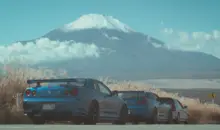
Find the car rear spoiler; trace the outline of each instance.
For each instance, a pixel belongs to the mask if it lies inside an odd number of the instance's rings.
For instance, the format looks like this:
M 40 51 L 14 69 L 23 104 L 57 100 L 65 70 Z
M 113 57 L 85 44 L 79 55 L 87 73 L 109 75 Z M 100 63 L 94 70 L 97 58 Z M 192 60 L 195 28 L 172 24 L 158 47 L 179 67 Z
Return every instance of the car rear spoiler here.
M 31 84 L 39 82 L 39 83 L 43 83 L 56 82 L 85 82 L 85 79 L 81 78 L 67 78 L 65 79 L 43 79 L 31 80 L 27 80 L 27 84 Z

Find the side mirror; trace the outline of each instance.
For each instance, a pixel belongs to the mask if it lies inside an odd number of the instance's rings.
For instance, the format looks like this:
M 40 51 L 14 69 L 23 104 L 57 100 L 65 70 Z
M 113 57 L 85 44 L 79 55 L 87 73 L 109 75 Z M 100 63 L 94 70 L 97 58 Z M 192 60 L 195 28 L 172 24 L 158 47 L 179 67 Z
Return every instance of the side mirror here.
M 183 106 L 184 110 L 185 109 L 189 108 L 187 106 Z
M 116 91 L 112 91 L 112 96 L 118 96 L 118 91 L 114 90 Z

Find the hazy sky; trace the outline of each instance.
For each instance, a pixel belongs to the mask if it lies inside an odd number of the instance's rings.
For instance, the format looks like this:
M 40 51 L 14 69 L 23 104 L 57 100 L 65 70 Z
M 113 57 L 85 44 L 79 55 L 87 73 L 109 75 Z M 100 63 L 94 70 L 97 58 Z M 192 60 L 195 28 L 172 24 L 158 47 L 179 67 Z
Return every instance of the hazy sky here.
M 94 13 L 110 15 L 118 19 L 122 22 L 128 25 L 135 30 L 151 35 L 166 41 L 166 37 L 161 36 L 161 30 L 169 34 L 175 32 L 185 32 L 190 35 L 193 32 L 205 32 L 211 35 L 214 30 L 220 30 L 220 16 L 219 18 L 220 10 L 220 0 L 1 0 L 0 3 L 0 43 L 5 44 L 21 40 L 26 40 L 39 37 L 39 36 L 43 35 L 53 29 L 73 21 L 84 14 Z

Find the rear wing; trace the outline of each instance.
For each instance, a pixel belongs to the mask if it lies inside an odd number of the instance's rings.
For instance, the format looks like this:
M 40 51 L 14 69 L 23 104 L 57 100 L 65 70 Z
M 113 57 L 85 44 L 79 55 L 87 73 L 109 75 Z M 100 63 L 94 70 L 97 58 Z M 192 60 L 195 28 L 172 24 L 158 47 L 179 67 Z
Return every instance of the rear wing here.
M 80 78 L 68 78 L 66 79 L 43 79 L 31 80 L 27 80 L 27 84 L 30 84 L 28 85 L 35 83 L 44 83 L 59 82 L 86 82 L 86 79 Z
M 116 91 L 119 93 L 124 93 L 128 92 L 126 93 L 131 92 L 135 92 L 140 93 L 140 92 L 144 93 L 144 91 Z

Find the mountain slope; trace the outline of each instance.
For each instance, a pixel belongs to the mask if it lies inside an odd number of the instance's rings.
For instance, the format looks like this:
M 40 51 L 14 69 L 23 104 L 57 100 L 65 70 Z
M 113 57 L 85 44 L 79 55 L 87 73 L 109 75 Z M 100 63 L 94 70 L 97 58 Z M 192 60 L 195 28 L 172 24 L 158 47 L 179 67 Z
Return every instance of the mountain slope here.
M 104 49 L 99 58 L 87 58 L 79 59 L 73 58 L 57 62 L 43 62 L 34 66 L 47 66 L 55 69 L 60 68 L 67 69 L 72 76 L 87 76 L 91 77 L 102 76 L 109 76 L 122 79 L 135 79 L 158 78 L 213 78 L 220 76 L 220 60 L 213 56 L 202 53 L 194 52 L 187 52 L 167 49 L 162 41 L 144 34 L 137 32 L 113 17 L 94 14 L 87 15 L 84 15 L 75 21 L 57 29 L 51 31 L 39 38 L 47 38 L 53 41 L 73 41 L 77 43 L 89 44 L 93 43 L 100 48 Z M 22 41 L 23 45 L 28 41 Z

